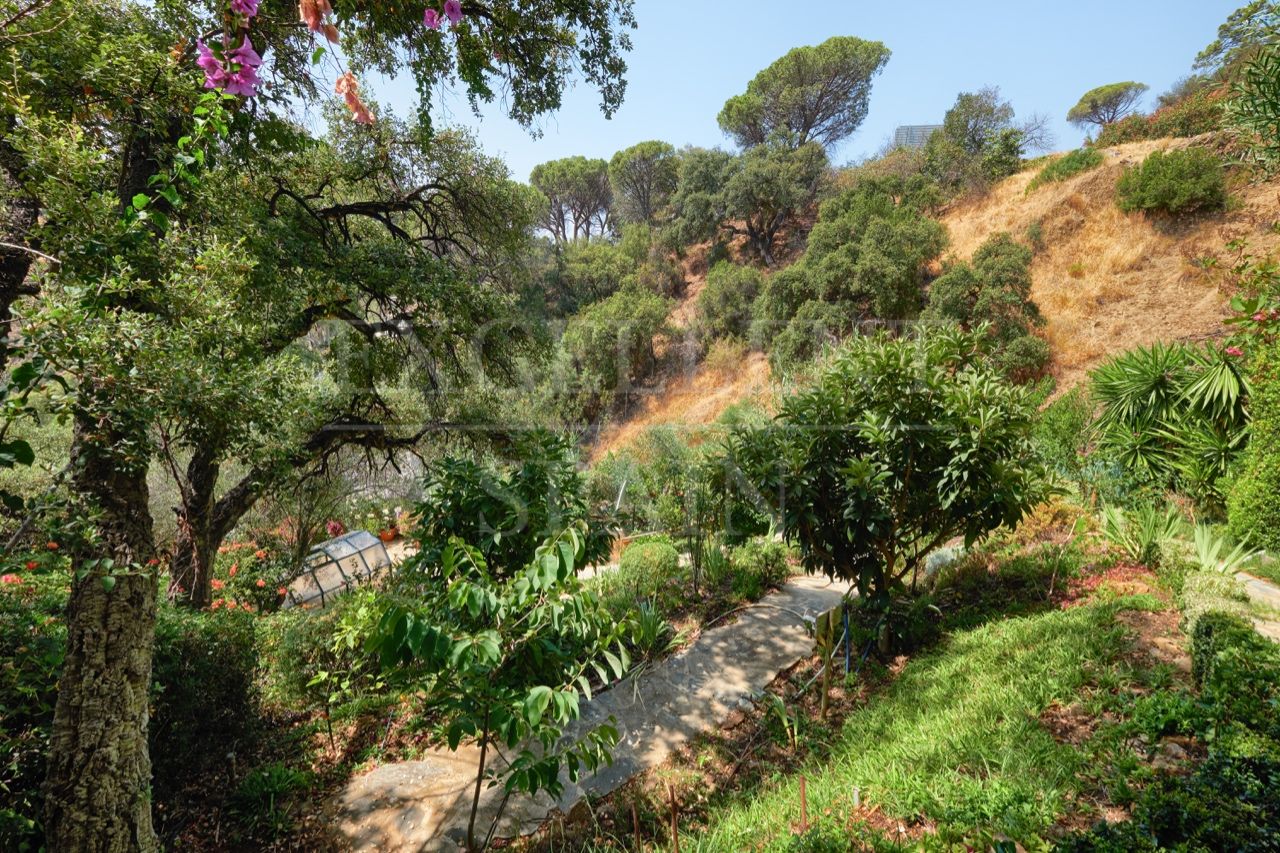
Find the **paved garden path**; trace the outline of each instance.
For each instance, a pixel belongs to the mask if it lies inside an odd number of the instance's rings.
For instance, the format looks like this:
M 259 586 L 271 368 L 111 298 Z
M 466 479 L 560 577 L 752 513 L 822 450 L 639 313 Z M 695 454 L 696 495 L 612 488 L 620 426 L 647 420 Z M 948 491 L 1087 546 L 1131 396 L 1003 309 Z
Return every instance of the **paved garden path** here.
M 509 837 L 534 831 L 555 810 L 567 814 L 587 796 L 597 797 L 615 790 L 635 774 L 658 765 L 694 735 L 720 726 L 734 709 L 750 702 L 782 671 L 812 652 L 813 640 L 804 623 L 837 606 L 846 588 L 819 577 L 794 577 L 785 587 L 739 613 L 735 620 L 706 631 L 687 649 L 584 703 L 576 731 L 596 726 L 613 716 L 622 739 L 614 751 L 614 764 L 575 785 L 570 784 L 556 802 L 546 796 L 515 798 L 507 804 L 499 836 Z M 459 849 L 465 836 L 477 758 L 475 751 L 464 748 L 455 753 L 437 752 L 422 760 L 385 765 L 351 781 L 333 804 L 334 827 L 341 845 L 353 850 L 404 851 Z M 478 826 L 488 826 L 501 798 L 495 789 L 484 793 Z
M 1237 578 L 1241 580 L 1251 601 L 1272 611 L 1276 614 L 1280 614 L 1280 587 L 1268 581 L 1243 573 L 1238 573 Z M 1280 642 L 1280 615 L 1269 618 L 1254 618 L 1254 623 L 1259 633 Z

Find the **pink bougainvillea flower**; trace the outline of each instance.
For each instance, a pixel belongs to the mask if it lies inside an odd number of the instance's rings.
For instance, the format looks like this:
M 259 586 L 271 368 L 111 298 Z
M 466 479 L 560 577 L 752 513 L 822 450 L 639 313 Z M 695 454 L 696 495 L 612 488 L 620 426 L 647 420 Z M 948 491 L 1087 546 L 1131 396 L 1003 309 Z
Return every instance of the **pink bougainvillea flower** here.
M 1239 357 L 1244 355 L 1243 350 L 1238 347 L 1230 346 L 1225 349 L 1225 353 L 1229 356 L 1235 357 Z
M 1253 321 L 1258 322 L 1265 322 L 1267 319 L 1267 315 L 1262 312 L 1256 312 L 1252 317 Z
M 224 89 L 228 94 L 239 95 L 246 97 L 254 97 L 257 91 L 257 87 L 260 83 L 256 70 L 263 62 L 246 35 L 243 43 L 228 54 L 228 60 L 238 64 L 237 69 L 228 75 Z
M 241 15 L 251 18 L 258 14 L 259 0 L 231 0 L 230 7 L 233 13 Z
M 228 74 L 223 64 L 206 44 L 201 40 L 197 40 L 197 50 L 198 56 L 196 64 L 204 71 L 205 75 L 204 87 L 208 89 L 217 89 L 222 88 L 227 84 Z
M 433 8 L 427 8 L 424 13 L 423 22 L 426 27 L 432 30 L 438 30 L 441 25 L 441 19 L 437 10 Z
M 462 9 L 460 0 L 445 0 L 444 7 L 444 13 L 452 24 L 458 24 L 462 18 Z
M 21 580 L 16 574 L 5 574 L 0 577 L 0 583 L 9 584 L 20 584 Z

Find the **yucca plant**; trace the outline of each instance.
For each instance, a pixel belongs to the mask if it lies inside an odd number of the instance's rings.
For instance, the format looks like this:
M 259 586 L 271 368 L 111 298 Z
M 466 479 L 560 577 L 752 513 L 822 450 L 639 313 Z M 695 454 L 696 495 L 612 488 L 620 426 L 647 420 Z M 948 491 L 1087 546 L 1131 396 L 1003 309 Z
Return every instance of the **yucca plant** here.
M 1114 506 L 1105 506 L 1102 511 L 1102 531 L 1105 538 L 1122 551 L 1130 561 L 1154 567 L 1159 564 L 1164 544 L 1178 536 L 1184 527 L 1182 519 L 1175 507 L 1168 506 L 1162 511 L 1157 507 L 1147 505 L 1129 514 Z
M 1241 566 L 1256 556 L 1260 552 L 1248 550 L 1242 542 L 1224 555 L 1223 553 L 1227 546 L 1227 539 L 1218 536 L 1206 525 L 1197 525 L 1194 531 L 1194 543 L 1196 559 L 1201 569 L 1229 575 L 1235 574 Z

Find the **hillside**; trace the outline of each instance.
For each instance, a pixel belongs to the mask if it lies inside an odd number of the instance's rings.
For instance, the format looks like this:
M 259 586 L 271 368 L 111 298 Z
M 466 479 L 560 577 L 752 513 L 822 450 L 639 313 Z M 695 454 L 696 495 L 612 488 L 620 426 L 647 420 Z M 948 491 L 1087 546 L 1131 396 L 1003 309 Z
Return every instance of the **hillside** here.
M 1025 242 L 1038 227 L 1038 248 L 1032 265 L 1033 295 L 1046 321 L 1040 332 L 1050 344 L 1053 358 L 1050 369 L 1060 391 L 1075 386 L 1108 354 L 1158 340 L 1200 340 L 1222 332 L 1228 297 L 1220 288 L 1217 270 L 1231 267 L 1235 255 L 1230 243 L 1245 239 L 1254 255 L 1280 249 L 1280 180 L 1234 187 L 1228 211 L 1170 222 L 1122 212 L 1115 206 L 1115 185 L 1122 171 L 1156 150 L 1182 148 L 1196 140 L 1172 139 L 1133 143 L 1104 149 L 1104 165 L 1075 177 L 1026 191 L 1044 161 L 1003 181 L 982 197 L 952 204 L 940 217 L 951 237 L 948 256 L 966 259 L 990 236 L 1007 231 Z M 733 374 L 700 367 L 691 374 L 667 380 L 628 418 L 604 428 L 592 451 L 595 456 L 625 445 L 649 426 L 664 424 L 704 425 L 712 422 L 730 405 L 743 399 L 771 400 L 769 363 L 756 352 Z M 701 251 L 694 250 L 685 266 L 691 286 L 670 317 L 674 326 L 685 327 L 695 318 L 697 296 L 706 274 Z

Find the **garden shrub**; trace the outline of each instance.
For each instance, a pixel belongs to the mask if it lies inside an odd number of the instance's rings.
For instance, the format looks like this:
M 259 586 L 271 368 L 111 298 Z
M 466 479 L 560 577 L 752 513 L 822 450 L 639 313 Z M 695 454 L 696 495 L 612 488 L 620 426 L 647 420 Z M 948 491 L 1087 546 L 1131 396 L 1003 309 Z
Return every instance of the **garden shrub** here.
M 791 570 L 788 562 L 789 548 L 782 542 L 758 536 L 730 549 L 729 563 L 735 577 L 748 577 L 758 584 L 760 588 L 765 590 L 778 588 L 784 585 L 790 576 Z
M 1181 150 L 1152 152 L 1140 165 L 1127 169 L 1117 184 L 1117 204 L 1125 212 L 1141 211 L 1175 215 L 1223 209 L 1227 198 L 1224 169 L 1218 157 L 1206 149 L 1194 147 Z
M 1026 192 L 1030 193 L 1039 187 L 1051 182 L 1059 182 L 1097 167 L 1104 161 L 1104 156 L 1094 148 L 1081 148 L 1072 151 L 1052 161 L 1037 174 L 1027 186 Z
M 698 297 L 698 334 L 705 340 L 728 337 L 743 337 L 748 334 L 752 319 L 752 306 L 763 285 L 763 276 L 756 268 L 721 262 L 708 271 L 705 285 Z
M 1087 499 L 1082 476 L 1086 452 L 1090 441 L 1089 430 L 1092 420 L 1093 408 L 1084 389 L 1078 386 L 1040 410 L 1037 418 L 1033 438 L 1037 452 L 1048 468 L 1059 476 L 1080 486 L 1081 497 Z
M 1259 634 L 1246 616 L 1213 611 L 1197 620 L 1192 636 L 1193 675 L 1200 687 L 1202 700 L 1212 708 L 1215 725 L 1220 731 L 1230 727 L 1242 727 L 1272 739 L 1280 738 L 1280 646 Z
M 596 583 L 600 596 L 612 613 L 619 616 L 631 613 L 640 601 L 651 601 L 662 614 L 678 599 L 679 591 L 675 587 L 682 574 L 679 564 L 679 553 L 672 540 L 664 535 L 639 539 L 629 544 L 622 552 L 616 569 L 604 572 L 597 577 Z
M 236 744 L 254 735 L 258 719 L 257 664 L 253 616 L 242 612 L 195 611 L 162 605 L 158 613 L 152 675 L 153 689 L 153 714 L 149 730 L 155 786 L 160 789 L 177 789 L 184 780 L 236 750 Z
M 1188 634 L 1194 635 L 1200 620 L 1209 613 L 1223 613 L 1241 615 L 1248 612 L 1247 596 L 1238 581 L 1233 577 L 1212 572 L 1197 571 L 1186 574 L 1182 580 L 1182 587 L 1179 596 L 1179 606 L 1183 615 L 1183 625 Z

